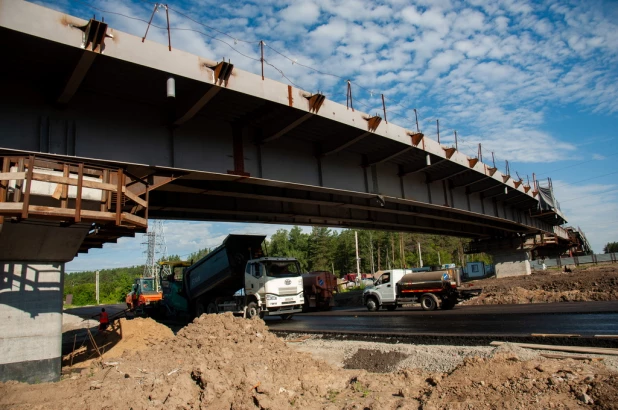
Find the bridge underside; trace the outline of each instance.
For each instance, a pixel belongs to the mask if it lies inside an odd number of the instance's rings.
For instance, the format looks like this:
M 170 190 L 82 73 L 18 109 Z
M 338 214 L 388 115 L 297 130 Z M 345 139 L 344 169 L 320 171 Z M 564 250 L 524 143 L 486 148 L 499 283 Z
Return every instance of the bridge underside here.
M 553 212 L 538 213 L 538 200 L 521 185 L 483 165 L 480 173 L 478 160 L 460 155 L 425 138 L 415 139 L 398 134 L 401 128 L 383 122 L 371 123 L 367 116 L 326 100 L 312 112 L 305 111 L 309 94 L 231 68 L 231 78 L 219 86 L 212 83 L 213 72 L 205 61 L 192 55 L 191 64 L 199 63 L 204 72 L 202 80 L 175 75 L 175 98 L 167 98 L 165 90 L 168 72 L 128 61 L 119 48 L 131 42 L 138 54 L 142 43 L 125 34 L 114 32 L 114 40 L 106 40 L 106 55 L 79 48 L 82 32 L 58 20 L 59 38 L 73 40 L 74 46 L 0 27 L 0 44 L 7 55 L 20 57 L 0 66 L 0 75 L 5 79 L 0 97 L 0 146 L 6 155 L 28 152 L 120 167 L 140 177 L 172 173 L 178 178 L 168 184 L 153 188 L 149 200 L 149 218 L 306 224 L 433 233 L 475 238 L 508 237 L 542 231 L 551 233 L 558 216 Z M 232 89 L 234 81 L 250 87 L 272 87 L 283 94 L 263 99 Z M 171 54 L 162 46 L 145 43 L 156 50 L 151 59 L 179 59 L 182 64 L 186 55 Z M 317 110 L 350 117 L 359 124 L 351 125 L 317 114 Z M 370 127 L 387 127 L 387 138 Z

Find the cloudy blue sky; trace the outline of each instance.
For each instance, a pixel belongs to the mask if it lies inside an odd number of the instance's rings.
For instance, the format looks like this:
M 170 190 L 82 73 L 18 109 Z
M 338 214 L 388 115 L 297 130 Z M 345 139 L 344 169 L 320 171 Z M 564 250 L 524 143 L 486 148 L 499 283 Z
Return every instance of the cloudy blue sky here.
M 381 111 L 381 94 L 385 95 L 389 121 L 414 129 L 414 107 L 419 111 L 422 131 L 430 138 L 436 138 L 435 119 L 440 119 L 441 142 L 449 144 L 457 129 L 460 151 L 476 156 L 477 144 L 482 142 L 484 161 L 488 163 L 494 150 L 497 166 L 504 171 L 504 160 L 509 160 L 511 173 L 553 179 L 556 195 L 570 224 L 581 226 L 598 253 L 606 242 L 618 240 L 618 3 L 610 1 L 436 0 L 407 1 L 395 0 L 274 0 L 222 2 L 210 0 L 168 1 L 169 6 L 172 46 L 215 60 L 225 57 L 244 70 L 259 73 L 259 40 L 265 41 L 266 76 L 314 92 L 320 89 L 330 99 L 345 103 L 346 79 L 353 81 L 355 108 L 372 113 Z M 142 37 L 155 4 L 149 1 L 81 0 L 38 1 L 38 3 L 84 18 L 104 16 L 113 28 Z M 273 233 L 278 227 L 271 225 L 170 222 L 166 224 L 167 243 L 171 253 L 185 254 L 204 246 L 215 246 L 229 231 Z M 135 237 L 79 257 L 66 267 L 74 270 L 143 263 L 141 239 Z M 167 43 L 167 32 L 154 27 L 149 30 L 148 40 Z M 165 12 L 161 7 L 154 17 L 154 25 L 165 26 Z

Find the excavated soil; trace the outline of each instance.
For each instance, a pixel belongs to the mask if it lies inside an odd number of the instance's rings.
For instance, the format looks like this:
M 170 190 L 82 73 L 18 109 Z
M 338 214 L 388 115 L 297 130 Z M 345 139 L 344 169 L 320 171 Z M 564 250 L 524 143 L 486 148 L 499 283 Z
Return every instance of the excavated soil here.
M 494 278 L 473 282 L 484 289 L 480 296 L 463 303 L 468 305 L 499 304 L 550 303 L 555 302 L 596 301 L 618 300 L 618 265 L 602 265 L 585 268 L 571 268 L 573 272 L 567 272 L 556 270 L 536 271 L 530 275 L 524 276 L 500 278 Z
M 397 352 L 383 352 L 378 350 L 362 349 L 358 349 L 356 353 L 344 361 L 344 368 L 349 369 L 365 369 L 371 372 L 378 373 L 387 373 L 393 371 L 397 366 L 400 363 L 408 357 L 405 354 Z
M 57 383 L 30 385 L 12 382 L 0 384 L 0 409 L 59 409 L 72 408 L 95 409 L 198 409 L 450 409 L 473 408 L 516 409 L 561 408 L 616 408 L 618 401 L 618 375 L 609 371 L 602 361 L 565 359 L 547 359 L 529 351 L 506 345 L 496 348 L 484 347 L 482 356 L 467 355 L 463 360 L 453 361 L 447 372 L 429 372 L 417 366 L 413 354 L 403 348 L 358 350 L 348 356 L 358 369 L 345 369 L 298 350 L 307 340 L 285 341 L 270 333 L 262 319 L 247 320 L 225 314 L 202 316 L 172 336 L 166 327 L 148 319 L 139 319 L 121 322 L 122 338 L 107 349 L 102 359 L 92 360 L 86 369 L 64 368 L 64 379 Z M 458 354 L 452 350 L 441 354 Z

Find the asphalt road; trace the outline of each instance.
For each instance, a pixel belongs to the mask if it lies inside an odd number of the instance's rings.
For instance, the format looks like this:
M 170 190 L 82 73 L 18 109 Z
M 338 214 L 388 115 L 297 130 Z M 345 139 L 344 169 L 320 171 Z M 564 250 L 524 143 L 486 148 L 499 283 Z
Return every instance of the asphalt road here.
M 329 332 L 371 335 L 408 335 L 465 336 L 528 336 L 533 333 L 556 334 L 578 334 L 582 336 L 607 335 L 618 335 L 618 300 L 608 302 L 585 302 L 515 305 L 457 306 L 452 310 L 428 312 L 423 311 L 418 307 L 403 308 L 392 312 L 387 311 L 369 312 L 364 308 L 341 308 L 326 312 L 298 314 L 288 321 L 280 320 L 278 316 L 265 318 L 267 325 L 274 331 L 299 332 Z M 92 306 L 66 310 L 65 312 L 86 318 L 99 313 L 101 307 Z M 126 308 L 126 304 L 104 305 L 110 316 Z
M 391 311 L 368 312 L 365 308 L 339 309 L 327 312 L 295 315 L 291 320 L 283 321 L 276 318 L 267 318 L 266 320 L 271 330 L 297 332 L 339 332 L 353 334 L 396 335 L 485 336 L 528 336 L 533 333 L 554 334 L 578 334 L 582 336 L 607 335 L 618 335 L 618 301 L 610 302 L 587 302 L 517 305 L 465 306 L 459 306 L 449 311 L 424 312 L 418 306 Z

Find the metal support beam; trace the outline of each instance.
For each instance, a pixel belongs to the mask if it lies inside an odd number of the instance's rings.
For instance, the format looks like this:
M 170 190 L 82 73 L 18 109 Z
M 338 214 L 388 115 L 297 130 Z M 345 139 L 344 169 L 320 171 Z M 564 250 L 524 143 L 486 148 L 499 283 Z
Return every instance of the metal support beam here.
M 368 131 L 363 133 L 340 145 L 323 152 L 322 152 L 321 156 L 326 156 L 334 154 L 360 141 L 369 135 L 373 133 Z
M 413 146 L 409 146 L 395 153 L 389 155 L 378 160 L 373 161 L 368 163 L 368 166 L 376 165 L 382 163 L 389 161 L 415 148 Z
M 422 172 L 424 172 L 446 160 L 441 158 L 429 165 L 424 165 L 415 169 L 411 170 L 404 170 L 404 172 L 399 176 L 404 176 L 418 172 L 424 171 Z
M 430 179 L 430 182 L 436 182 L 452 178 L 456 176 L 470 171 L 470 169 L 465 169 L 463 170 L 447 176 L 434 179 Z M 456 186 L 453 186 L 453 188 L 456 188 Z
M 275 140 L 281 137 L 287 133 L 300 125 L 311 118 L 316 114 L 313 113 L 307 113 L 290 124 L 279 131 L 265 138 L 260 142 L 267 143 Z
M 60 104 L 67 104 L 72 98 L 83 81 L 94 61 L 97 55 L 97 53 L 91 51 L 85 50 L 82 54 L 71 75 L 66 83 L 62 92 L 57 101 Z
M 495 185 L 493 186 L 481 189 L 475 190 L 469 190 L 469 188 L 467 192 L 470 194 L 475 193 L 481 193 L 494 189 L 499 188 L 503 190 L 504 190 L 504 185 Z
M 475 184 L 483 181 L 491 177 L 487 176 L 482 176 L 482 177 L 476 180 L 466 183 L 458 185 L 454 185 L 453 188 L 468 187 Z
M 188 111 L 173 123 L 178 126 L 183 124 L 191 119 L 205 106 L 217 95 L 222 88 L 214 85 L 188 110 Z

